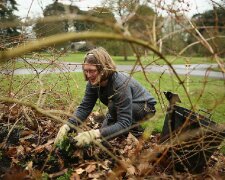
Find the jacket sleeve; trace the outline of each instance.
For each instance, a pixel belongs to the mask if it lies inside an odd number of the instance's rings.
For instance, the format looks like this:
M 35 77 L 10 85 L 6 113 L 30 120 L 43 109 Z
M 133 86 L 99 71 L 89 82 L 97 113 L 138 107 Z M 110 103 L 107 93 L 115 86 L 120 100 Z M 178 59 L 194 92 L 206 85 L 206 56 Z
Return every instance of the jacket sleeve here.
M 97 89 L 92 87 L 90 83 L 87 83 L 85 93 L 82 101 L 78 107 L 74 112 L 72 117 L 69 118 L 69 122 L 75 125 L 78 125 L 87 118 L 93 109 L 97 100 L 98 96 L 97 91 Z
M 132 124 L 132 94 L 130 86 L 126 84 L 127 85 L 123 84 L 123 86 L 117 90 L 112 98 L 112 100 L 114 103 L 117 113 L 117 119 L 116 123 L 109 126 L 107 126 L 101 129 L 100 130 L 101 135 L 106 138 L 110 138 L 114 137 L 123 132 L 127 130 Z

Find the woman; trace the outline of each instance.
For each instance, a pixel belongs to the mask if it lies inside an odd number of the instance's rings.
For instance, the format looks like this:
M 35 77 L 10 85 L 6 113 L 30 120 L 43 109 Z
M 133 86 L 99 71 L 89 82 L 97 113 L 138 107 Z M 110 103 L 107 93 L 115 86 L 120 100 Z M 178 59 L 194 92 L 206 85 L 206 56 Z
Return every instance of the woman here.
M 93 109 L 98 98 L 99 100 L 108 107 L 108 111 L 100 129 L 92 130 L 80 133 L 74 138 L 77 142 L 78 147 L 90 143 L 97 139 L 106 138 L 104 139 L 109 139 L 131 131 L 135 135 L 140 135 L 143 131 L 139 124 L 140 121 L 155 114 L 155 107 L 156 101 L 148 91 L 134 79 L 128 75 L 116 71 L 116 67 L 111 57 L 105 49 L 101 47 L 92 50 L 87 53 L 84 59 L 84 63 L 82 67 L 85 79 L 87 82 L 85 94 L 83 99 L 79 106 L 74 112 L 74 116 L 69 119 L 69 122 L 75 125 L 78 125 L 87 118 Z M 71 128 L 66 124 L 61 127 L 55 140 L 55 144 L 59 143 Z

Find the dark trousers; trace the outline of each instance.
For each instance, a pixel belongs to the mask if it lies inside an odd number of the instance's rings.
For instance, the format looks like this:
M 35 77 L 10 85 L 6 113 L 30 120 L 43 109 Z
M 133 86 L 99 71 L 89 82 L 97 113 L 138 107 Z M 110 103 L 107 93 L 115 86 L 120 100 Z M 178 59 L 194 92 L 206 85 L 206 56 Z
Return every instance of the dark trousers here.
M 154 105 L 151 104 L 146 102 L 142 102 L 144 103 L 133 103 L 132 106 L 132 126 L 124 130 L 122 134 L 128 134 L 128 132 L 131 132 L 134 136 L 138 137 L 139 136 L 144 132 L 144 128 L 140 125 L 140 122 L 142 122 L 149 119 L 149 118 L 153 117 L 156 111 Z M 113 103 L 113 102 L 110 103 L 108 107 L 109 109 L 108 114 L 107 112 L 106 117 L 103 122 L 101 128 L 103 128 L 105 127 L 113 124 L 116 123 L 117 119 L 117 115 L 116 108 Z

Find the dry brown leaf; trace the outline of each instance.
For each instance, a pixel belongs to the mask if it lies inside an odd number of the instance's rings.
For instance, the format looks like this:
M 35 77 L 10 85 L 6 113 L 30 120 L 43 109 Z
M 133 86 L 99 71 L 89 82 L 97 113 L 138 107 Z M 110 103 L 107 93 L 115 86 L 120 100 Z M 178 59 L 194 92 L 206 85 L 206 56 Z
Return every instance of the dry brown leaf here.
M 32 152 L 39 153 L 43 152 L 44 151 L 44 147 L 45 146 L 41 145 L 37 147 L 33 150 L 32 151 Z
M 13 157 L 11 158 L 13 163 L 18 164 L 20 161 L 16 158 Z
M 27 153 L 29 153 L 33 150 L 29 147 L 25 146 L 25 152 Z
M 213 154 L 211 158 L 217 162 L 218 160 L 219 159 L 215 156 Z
M 60 171 L 55 172 L 57 173 L 50 174 L 48 175 L 50 179 L 58 177 L 68 172 L 68 169 L 67 168 Z
M 28 177 L 28 171 L 26 171 L 19 169 L 11 169 L 4 175 L 3 179 L 10 180 L 16 180 L 29 179 L 27 178 L 31 179 Z
M 21 145 L 24 146 L 31 146 L 31 142 L 27 141 L 23 139 L 21 139 L 19 140 Z
M 34 131 L 28 130 L 24 130 L 20 132 L 20 136 L 21 138 L 19 139 L 29 139 L 34 136 L 33 132 L 34 134 Z
M 6 153 L 9 157 L 12 157 L 17 155 L 17 147 L 9 147 Z
M 32 161 L 28 162 L 28 163 L 25 169 L 29 171 L 29 174 L 32 174 L 33 168 L 33 162 Z
M 136 171 L 135 167 L 134 166 L 130 164 L 127 169 L 127 171 L 128 175 L 132 175 L 137 174 Z
M 21 107 L 20 109 L 19 105 L 14 105 L 9 108 L 10 112 L 10 114 L 11 118 L 17 119 L 15 118 L 18 117 L 19 113 L 21 112 Z
M 64 166 L 64 161 L 59 155 L 58 157 L 58 162 L 60 166 L 60 168 L 61 170 Z
M 96 165 L 94 164 L 89 164 L 85 169 L 86 172 L 89 173 L 93 172 L 96 168 Z
M 130 145 L 134 145 L 132 146 L 138 145 L 139 141 L 138 140 L 135 136 L 130 133 L 129 132 L 127 139 L 127 144 Z
M 51 140 L 49 140 L 46 144 L 42 145 L 41 145 L 37 147 L 33 150 L 34 152 L 39 153 L 43 151 L 47 146 L 51 145 L 54 141 L 53 139 Z
M 93 113 L 92 111 L 92 115 L 94 118 L 101 115 L 100 114 L 98 111 L 94 111 Z
M 142 163 L 138 164 L 137 168 L 139 172 L 138 174 L 140 175 L 144 175 L 149 169 L 150 167 L 151 169 L 151 165 L 147 162 L 140 162 Z
M 109 168 L 110 161 L 109 160 L 105 160 L 102 165 L 101 163 L 100 165 L 103 169 L 108 170 Z
M 50 152 L 53 148 L 53 146 L 51 145 L 46 145 L 45 148 Z
M 43 179 L 42 174 L 42 172 L 37 170 L 33 169 L 32 174 L 32 179 L 39 180 Z
M 34 148 L 38 147 L 37 146 L 37 145 L 33 143 L 33 144 L 30 145 Z
M 70 180 L 80 180 L 80 178 L 79 174 L 78 174 L 75 172 L 73 172 L 70 177 Z
M 82 174 L 85 170 L 83 168 L 79 168 L 74 171 L 79 175 Z
M 76 157 L 80 158 L 81 160 L 83 157 L 83 150 L 81 149 L 76 149 L 78 150 L 74 151 L 73 156 Z
M 93 173 L 89 173 L 88 176 L 88 177 L 94 179 L 92 180 L 96 180 L 100 178 L 103 174 L 102 172 L 97 172 Z
M 24 156 L 25 152 L 25 148 L 21 145 L 17 147 L 17 155 L 21 155 Z

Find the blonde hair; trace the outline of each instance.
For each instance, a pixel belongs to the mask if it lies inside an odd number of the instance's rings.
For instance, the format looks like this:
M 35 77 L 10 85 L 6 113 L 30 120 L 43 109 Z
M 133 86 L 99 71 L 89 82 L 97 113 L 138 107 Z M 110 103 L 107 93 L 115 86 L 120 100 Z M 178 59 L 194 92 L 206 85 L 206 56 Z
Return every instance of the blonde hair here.
M 96 65 L 98 72 L 101 73 L 101 81 L 103 81 L 107 79 L 116 71 L 116 67 L 114 62 L 110 55 L 109 54 L 104 48 L 100 47 L 99 47 L 91 50 L 87 53 L 84 59 L 84 64 L 91 64 Z M 85 79 L 87 80 L 87 77 L 84 72 Z M 83 66 L 82 67 L 83 69 Z

